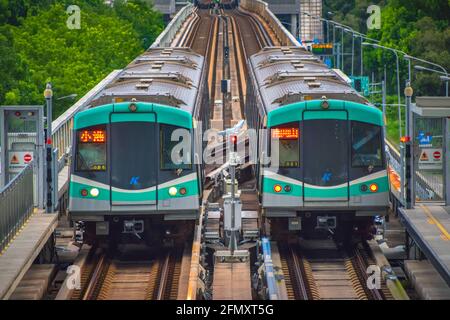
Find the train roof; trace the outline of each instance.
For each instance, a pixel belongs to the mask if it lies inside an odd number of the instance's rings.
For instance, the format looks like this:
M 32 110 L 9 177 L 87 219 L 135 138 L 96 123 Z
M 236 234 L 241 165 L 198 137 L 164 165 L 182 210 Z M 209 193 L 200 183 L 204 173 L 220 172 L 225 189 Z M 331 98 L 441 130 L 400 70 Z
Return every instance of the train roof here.
M 91 105 L 96 106 L 117 102 L 130 101 L 135 98 L 138 101 L 155 103 L 179 108 L 192 114 L 195 106 L 198 93 L 201 84 L 201 80 L 204 58 L 200 55 L 187 48 L 151 48 L 133 61 L 103 90 L 96 96 Z
M 329 99 L 343 100 L 356 102 L 368 105 L 368 101 L 349 85 L 348 78 L 341 73 L 329 68 L 320 59 L 304 49 L 299 47 L 272 47 L 264 49 L 258 53 L 250 57 L 251 68 L 253 71 L 254 80 L 259 88 L 260 96 L 267 113 L 279 107 L 300 101 L 321 99 L 324 95 Z

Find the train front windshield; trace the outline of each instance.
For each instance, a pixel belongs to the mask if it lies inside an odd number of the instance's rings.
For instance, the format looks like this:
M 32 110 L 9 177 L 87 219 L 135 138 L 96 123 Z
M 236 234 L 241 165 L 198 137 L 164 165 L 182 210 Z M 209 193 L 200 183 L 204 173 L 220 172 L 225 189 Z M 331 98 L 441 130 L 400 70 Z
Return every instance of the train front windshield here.
M 352 124 L 352 167 L 367 167 L 369 166 L 378 167 L 382 166 L 383 161 L 382 154 L 382 128 L 371 124 L 353 121 Z

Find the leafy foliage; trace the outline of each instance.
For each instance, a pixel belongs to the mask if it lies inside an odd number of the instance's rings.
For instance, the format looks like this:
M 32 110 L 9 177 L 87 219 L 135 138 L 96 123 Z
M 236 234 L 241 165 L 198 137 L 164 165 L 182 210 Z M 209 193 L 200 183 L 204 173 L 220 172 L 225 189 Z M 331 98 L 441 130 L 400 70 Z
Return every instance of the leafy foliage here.
M 0 71 L 3 75 L 0 85 L 0 104 L 42 104 L 45 85 L 48 81 L 53 83 L 55 98 L 76 94 L 80 98 L 113 70 L 122 68 L 149 46 L 161 31 L 163 27 L 161 15 L 141 1 L 118 1 L 114 8 L 107 7 L 102 0 L 86 1 L 52 1 L 48 0 L 30 1 L 8 1 L 0 0 L 0 21 L 4 23 L 0 30 Z M 70 30 L 66 24 L 68 17 L 66 9 L 71 3 L 81 7 L 81 30 Z M 55 101 L 54 117 L 60 114 L 75 102 L 68 100 Z

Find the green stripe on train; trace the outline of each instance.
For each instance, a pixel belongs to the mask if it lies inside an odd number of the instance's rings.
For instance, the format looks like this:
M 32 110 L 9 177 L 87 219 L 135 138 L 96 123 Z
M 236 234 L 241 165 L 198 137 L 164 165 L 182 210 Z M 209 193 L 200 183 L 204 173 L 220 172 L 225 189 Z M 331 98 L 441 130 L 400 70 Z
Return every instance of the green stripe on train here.
M 198 183 L 196 179 L 194 179 L 189 181 L 174 185 L 178 190 L 184 187 L 187 191 L 186 195 L 183 196 L 178 193 L 176 196 L 169 196 L 169 188 L 173 186 L 163 188 L 158 190 L 158 200 L 164 200 L 177 198 L 181 198 L 189 196 L 198 196 Z M 156 191 L 152 191 L 142 192 L 137 191 L 135 192 L 127 192 L 113 191 L 112 194 L 115 201 L 147 201 L 156 199 Z M 105 200 L 110 201 L 110 190 L 96 187 L 100 191 L 99 196 L 94 198 L 89 194 L 85 198 L 81 194 L 81 190 L 85 189 L 89 191 L 90 189 L 96 186 L 92 186 L 75 182 L 71 182 L 70 187 L 70 196 L 76 198 Z
M 303 188 L 300 181 L 299 184 L 286 183 L 280 180 L 264 177 L 263 182 L 263 192 L 281 195 L 298 196 L 302 196 Z M 316 198 L 334 198 L 347 197 L 347 187 L 338 187 L 316 188 L 308 186 L 305 189 L 305 196 Z M 383 193 L 389 191 L 387 176 L 369 180 L 359 183 L 350 186 L 350 196 L 361 196 L 373 194 L 369 191 L 365 192 L 361 191 L 361 184 L 369 185 L 374 183 L 378 185 L 378 193 Z M 279 194 L 274 191 L 274 186 L 279 184 L 283 189 Z M 287 185 L 291 186 L 292 190 L 289 192 L 285 192 L 284 187 Z
M 381 111 L 375 107 L 354 102 L 338 100 L 328 100 L 329 104 L 329 108 L 325 110 L 321 106 L 321 100 L 312 100 L 292 104 L 280 107 L 268 113 L 267 126 L 271 127 L 295 121 L 303 121 L 303 113 L 305 112 L 305 120 L 320 119 L 342 119 L 343 114 L 336 111 L 347 111 L 349 120 L 357 121 L 374 124 L 380 126 L 384 126 L 384 123 Z M 312 111 L 311 113 L 305 111 Z
M 110 121 L 110 115 L 113 113 L 123 114 L 123 121 L 155 121 L 151 117 L 146 120 L 140 119 L 141 120 L 131 119 L 127 119 L 127 115 L 132 114 L 145 114 L 152 113 L 156 115 L 156 122 L 160 123 L 169 124 L 189 129 L 192 129 L 192 116 L 189 112 L 172 107 L 163 105 L 141 102 L 136 102 L 137 107 L 137 111 L 133 113 L 129 110 L 130 102 L 126 102 L 122 103 L 110 104 L 89 109 L 76 114 L 74 120 L 74 129 L 84 128 L 101 124 L 108 124 Z

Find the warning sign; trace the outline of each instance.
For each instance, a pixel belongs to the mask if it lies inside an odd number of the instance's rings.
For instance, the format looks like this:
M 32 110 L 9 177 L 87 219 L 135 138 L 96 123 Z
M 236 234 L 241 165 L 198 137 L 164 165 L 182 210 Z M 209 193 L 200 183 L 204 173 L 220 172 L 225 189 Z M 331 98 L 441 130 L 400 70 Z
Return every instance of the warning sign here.
M 419 169 L 424 170 L 438 170 L 442 169 L 442 163 L 443 165 L 442 156 L 442 149 L 430 148 L 424 148 L 420 150 L 420 155 L 418 163 L 419 165 Z
M 429 161 L 429 159 L 426 151 L 422 151 L 420 158 L 420 161 L 423 162 L 425 161 Z
M 15 165 L 21 164 L 20 163 L 20 162 L 16 154 L 14 154 L 11 159 L 10 164 Z
M 34 158 L 33 152 L 25 151 L 13 151 L 9 153 L 9 172 L 13 173 L 17 173 L 19 172 L 29 164 Z

